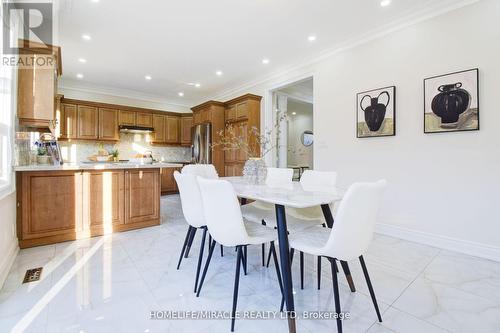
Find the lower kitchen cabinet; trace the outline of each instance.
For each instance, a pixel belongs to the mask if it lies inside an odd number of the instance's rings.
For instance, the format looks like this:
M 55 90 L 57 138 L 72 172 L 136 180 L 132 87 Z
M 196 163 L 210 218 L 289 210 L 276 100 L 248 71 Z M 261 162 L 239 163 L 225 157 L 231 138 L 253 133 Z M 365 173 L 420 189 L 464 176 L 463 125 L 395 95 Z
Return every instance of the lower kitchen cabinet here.
M 164 194 L 174 193 L 178 192 L 178 189 L 177 184 L 173 175 L 175 171 L 179 171 L 180 173 L 180 168 L 162 168 L 161 171 L 161 193 Z
M 125 170 L 125 223 L 130 224 L 159 219 L 160 213 L 160 175 L 158 169 L 151 169 L 135 170 Z
M 160 224 L 160 169 L 122 169 L 117 170 L 94 170 L 17 172 L 17 230 L 20 248 L 23 248 L 72 240 L 155 225 Z

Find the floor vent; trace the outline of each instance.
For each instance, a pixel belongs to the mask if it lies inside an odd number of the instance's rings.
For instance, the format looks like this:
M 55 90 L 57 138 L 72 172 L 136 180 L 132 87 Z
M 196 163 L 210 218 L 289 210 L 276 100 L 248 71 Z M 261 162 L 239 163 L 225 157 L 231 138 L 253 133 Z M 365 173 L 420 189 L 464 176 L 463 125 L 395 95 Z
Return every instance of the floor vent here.
M 43 267 L 40 267 L 36 268 L 27 270 L 24 278 L 23 283 L 35 282 L 36 281 L 40 280 L 41 275 Z

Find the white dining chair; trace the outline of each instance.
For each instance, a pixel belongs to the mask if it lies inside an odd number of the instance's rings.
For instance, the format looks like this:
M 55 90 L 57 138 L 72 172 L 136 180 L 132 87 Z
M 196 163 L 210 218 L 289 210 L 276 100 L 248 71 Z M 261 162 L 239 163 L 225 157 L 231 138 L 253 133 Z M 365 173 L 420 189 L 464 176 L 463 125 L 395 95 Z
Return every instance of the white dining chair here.
M 249 245 L 256 245 L 269 242 L 273 257 L 280 289 L 283 295 L 283 288 L 274 242 L 277 237 L 276 231 L 267 227 L 254 223 L 249 223 L 245 224 L 243 218 L 238 200 L 235 192 L 231 184 L 224 180 L 212 180 L 199 177 L 197 178 L 203 204 L 203 210 L 209 233 L 212 235 L 213 239 L 209 247 L 209 254 L 205 264 L 199 287 L 197 293 L 197 297 L 199 296 L 204 282 L 216 242 L 225 246 L 236 247 L 237 251 L 235 278 L 233 296 L 233 302 L 231 316 L 231 331 L 234 331 L 236 307 L 237 303 L 240 273 L 240 266 L 244 265 L 243 252 L 243 248 Z
M 382 320 L 373 288 L 363 256 L 368 248 L 373 236 L 375 224 L 383 191 L 386 186 L 386 181 L 382 180 L 374 183 L 356 183 L 350 186 L 339 206 L 334 225 L 331 229 L 318 227 L 305 229 L 303 233 L 290 235 L 289 240 L 291 249 L 300 251 L 318 256 L 325 257 L 330 261 L 333 284 L 335 309 L 336 313 L 340 315 L 341 310 L 336 265 L 336 260 L 347 261 L 358 258 L 360 262 L 379 322 Z M 337 317 L 337 332 L 342 333 L 342 319 Z

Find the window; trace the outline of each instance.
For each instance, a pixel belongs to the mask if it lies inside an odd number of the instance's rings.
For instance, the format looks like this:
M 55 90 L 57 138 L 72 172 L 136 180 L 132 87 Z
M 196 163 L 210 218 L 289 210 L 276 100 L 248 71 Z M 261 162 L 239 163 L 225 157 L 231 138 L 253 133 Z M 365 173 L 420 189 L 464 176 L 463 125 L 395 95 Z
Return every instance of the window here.
M 2 65 L 0 68 L 0 198 L 12 192 L 14 188 L 13 187 L 12 156 L 13 144 L 13 123 L 15 99 L 14 74 L 14 68 L 11 66 L 6 66 Z

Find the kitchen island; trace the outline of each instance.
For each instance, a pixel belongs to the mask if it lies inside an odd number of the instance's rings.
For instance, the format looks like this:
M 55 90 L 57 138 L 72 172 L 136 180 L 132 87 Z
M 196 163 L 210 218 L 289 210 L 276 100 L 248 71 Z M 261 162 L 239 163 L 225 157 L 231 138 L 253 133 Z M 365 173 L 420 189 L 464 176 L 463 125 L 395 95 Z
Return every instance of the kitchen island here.
M 24 248 L 84 238 L 156 225 L 160 224 L 161 169 L 182 167 L 181 164 L 162 163 L 144 164 L 122 163 L 81 163 L 77 164 L 65 164 L 61 166 L 41 165 L 15 167 L 17 187 L 17 230 L 20 248 Z

